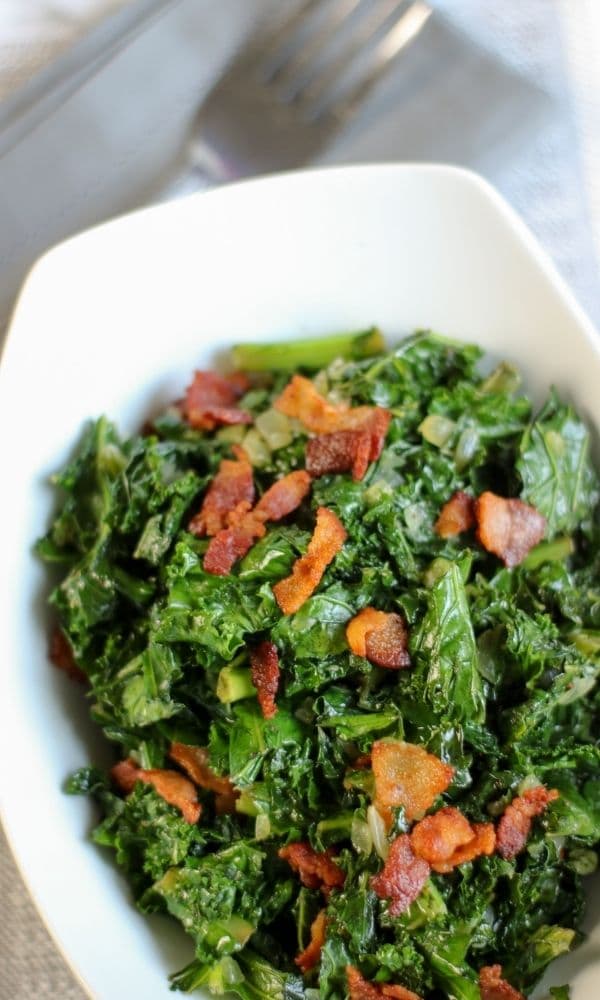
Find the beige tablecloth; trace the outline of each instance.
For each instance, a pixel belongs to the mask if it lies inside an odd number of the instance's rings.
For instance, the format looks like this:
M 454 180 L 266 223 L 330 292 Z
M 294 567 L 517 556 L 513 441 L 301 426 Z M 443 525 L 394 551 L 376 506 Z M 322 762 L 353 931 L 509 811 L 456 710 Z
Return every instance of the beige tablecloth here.
M 548 32 L 560 34 L 559 46 L 567 62 L 587 206 L 583 213 L 590 218 L 591 235 L 600 257 L 600 62 L 597 57 L 597 40 L 600 36 L 600 4 L 595 0 L 521 0 L 518 4 L 490 5 L 484 0 L 438 0 L 438 4 L 458 19 L 463 27 L 487 41 L 493 40 L 504 56 L 537 72 L 536 58 L 551 62 Z M 67 968 L 36 913 L 0 832 L 0 1000 L 83 1000 L 84 994 Z M 126 5 L 131 0 L 0 0 L 0 99 L 50 60 L 104 13 Z M 563 198 L 556 198 L 557 184 L 554 174 L 538 181 L 531 163 L 513 172 L 514 198 L 505 191 L 549 249 L 568 278 L 575 286 L 585 251 L 578 255 L 576 242 L 565 252 L 565 235 L 577 233 L 576 213 L 569 199 L 579 195 L 568 186 Z M 588 306 L 593 312 L 594 288 L 588 289 Z M 545 202 L 539 191 L 544 188 L 549 193 Z M 221 11 L 229 0 L 218 0 Z

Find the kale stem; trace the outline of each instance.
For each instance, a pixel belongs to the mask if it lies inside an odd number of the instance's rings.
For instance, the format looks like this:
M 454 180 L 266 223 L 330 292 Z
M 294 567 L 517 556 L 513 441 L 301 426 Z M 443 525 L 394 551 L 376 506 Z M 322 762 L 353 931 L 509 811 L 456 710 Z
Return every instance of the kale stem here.
M 385 346 L 384 338 L 379 330 L 374 327 L 365 331 L 292 341 L 260 344 L 238 344 L 232 348 L 232 358 L 236 368 L 252 372 L 275 370 L 292 372 L 299 368 L 318 369 L 325 367 L 338 358 L 358 360 L 372 356 L 381 352 Z
M 542 542 L 533 549 L 523 561 L 522 565 L 527 570 L 533 570 L 545 563 L 562 561 L 570 556 L 575 550 L 575 545 L 573 539 L 569 536 L 562 536 L 551 541 Z

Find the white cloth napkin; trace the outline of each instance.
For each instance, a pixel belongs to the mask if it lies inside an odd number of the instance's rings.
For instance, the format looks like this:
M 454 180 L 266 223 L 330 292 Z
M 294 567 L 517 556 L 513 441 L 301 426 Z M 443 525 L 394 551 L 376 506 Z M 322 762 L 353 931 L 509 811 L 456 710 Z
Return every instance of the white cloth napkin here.
M 0 100 L 13 92 L 36 72 L 47 65 L 79 36 L 97 21 L 118 8 L 126 5 L 131 0 L 0 0 Z

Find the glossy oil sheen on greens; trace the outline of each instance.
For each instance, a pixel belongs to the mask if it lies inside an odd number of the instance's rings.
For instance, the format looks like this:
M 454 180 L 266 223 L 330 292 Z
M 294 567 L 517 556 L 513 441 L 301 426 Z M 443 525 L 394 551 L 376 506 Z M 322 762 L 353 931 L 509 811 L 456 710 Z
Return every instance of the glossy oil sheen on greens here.
M 114 854 L 142 911 L 170 914 L 190 935 L 190 966 L 171 977 L 174 989 L 237 993 L 244 1000 L 345 1000 L 346 965 L 356 965 L 368 980 L 401 984 L 427 1000 L 479 1000 L 478 969 L 499 962 L 512 986 L 528 995 L 550 962 L 580 942 L 585 880 L 595 869 L 600 831 L 599 670 L 600 644 L 600 543 L 597 477 L 590 458 L 590 431 L 554 389 L 542 411 L 534 414 L 513 367 L 506 363 L 486 378 L 479 374 L 479 349 L 420 332 L 383 354 L 378 330 L 320 342 L 241 347 L 235 356 L 259 375 L 240 405 L 259 419 L 258 430 L 234 427 L 203 434 L 188 427 L 175 409 L 156 420 L 150 433 L 124 439 L 104 416 L 88 426 L 68 467 L 55 478 L 60 510 L 37 551 L 53 568 L 52 610 L 89 682 L 89 707 L 120 760 L 131 755 L 141 767 L 174 767 L 167 753 L 173 741 L 207 747 L 214 772 L 230 776 L 239 791 L 235 813 L 218 815 L 213 792 L 200 792 L 202 819 L 191 826 L 146 783 L 124 798 L 92 761 L 69 779 L 68 791 L 93 795 L 100 811 L 93 839 Z M 540 782 L 561 795 L 534 825 L 525 850 L 511 862 L 493 854 L 431 878 L 409 911 L 394 918 L 369 885 L 383 863 L 371 845 L 366 820 L 374 791 L 372 773 L 351 763 L 385 737 L 417 743 L 454 766 L 454 780 L 437 805 L 454 804 L 473 822 L 494 820 L 521 789 Z M 393 413 L 383 452 L 359 483 L 346 474 L 320 477 L 300 510 L 268 531 L 226 577 L 212 576 L 202 568 L 207 540 L 194 538 L 185 527 L 232 442 L 242 442 L 252 459 L 258 493 L 288 472 L 304 466 L 305 435 L 300 423 L 272 420 L 272 404 L 298 365 L 332 401 L 385 406 Z M 433 529 L 441 507 L 457 489 L 518 497 L 537 507 L 547 520 L 547 536 L 519 567 L 509 571 L 478 545 L 473 532 L 445 541 Z M 317 506 L 330 507 L 345 525 L 348 538 L 311 598 L 292 616 L 283 616 L 271 590 L 308 546 Z M 345 633 L 347 622 L 367 605 L 402 614 L 408 624 L 412 667 L 401 671 L 382 670 L 350 652 Z M 297 839 L 334 852 L 347 878 L 329 897 L 303 886 L 277 850 Z M 265 721 L 249 675 L 249 647 L 265 638 L 276 644 L 282 669 L 275 717 Z M 319 969 L 302 978 L 293 959 L 309 940 L 311 922 L 326 905 L 327 931 Z M 401 809 L 396 809 L 389 839 L 409 828 Z M 558 970 L 552 997 L 569 997 Z M 329 367 L 317 373 L 309 367 L 316 357 Z

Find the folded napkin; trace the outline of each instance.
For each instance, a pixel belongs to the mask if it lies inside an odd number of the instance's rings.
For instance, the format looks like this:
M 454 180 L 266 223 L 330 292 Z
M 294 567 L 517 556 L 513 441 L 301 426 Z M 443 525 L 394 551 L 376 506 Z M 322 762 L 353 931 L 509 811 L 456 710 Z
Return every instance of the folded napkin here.
M 0 100 L 11 94 L 41 69 L 48 65 L 96 22 L 117 9 L 126 5 L 130 0 L 0 0 Z

